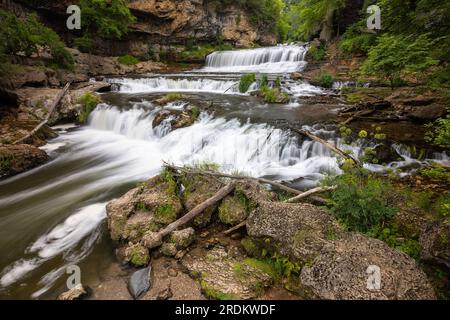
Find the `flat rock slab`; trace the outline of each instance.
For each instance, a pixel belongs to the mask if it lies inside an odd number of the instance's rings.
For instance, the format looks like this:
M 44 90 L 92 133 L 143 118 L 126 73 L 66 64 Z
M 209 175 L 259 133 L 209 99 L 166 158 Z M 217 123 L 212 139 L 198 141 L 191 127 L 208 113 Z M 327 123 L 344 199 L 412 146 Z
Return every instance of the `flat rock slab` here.
M 130 293 L 133 297 L 136 300 L 140 298 L 146 293 L 147 293 L 150 288 L 151 284 L 151 267 L 148 267 L 135 272 L 131 275 L 128 285 L 128 289 Z

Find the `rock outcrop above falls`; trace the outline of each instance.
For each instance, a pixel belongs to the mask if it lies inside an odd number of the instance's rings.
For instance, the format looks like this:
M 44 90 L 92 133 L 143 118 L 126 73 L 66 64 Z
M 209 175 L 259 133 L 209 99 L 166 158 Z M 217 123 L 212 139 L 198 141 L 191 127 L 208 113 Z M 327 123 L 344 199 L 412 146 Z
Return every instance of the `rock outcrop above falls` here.
M 253 24 L 247 11 L 235 4 L 225 6 L 221 3 L 208 0 L 130 0 L 128 5 L 133 15 L 137 16 L 137 22 L 130 27 L 132 31 L 122 40 L 95 39 L 94 49 L 97 54 L 118 56 L 124 54 L 131 54 L 137 56 L 142 56 L 151 52 L 155 54 L 166 53 L 171 50 L 170 45 L 185 45 L 190 41 L 210 43 L 215 43 L 219 39 L 239 47 L 250 47 L 255 43 L 262 45 L 274 45 L 277 41 L 275 33 L 270 30 L 266 30 Z M 45 21 L 60 33 L 64 33 L 69 38 L 74 36 L 65 29 L 66 10 L 68 5 L 75 4 L 78 1 L 60 1 L 56 2 L 38 1 L 33 2 L 21 0 L 19 2 L 25 10 L 33 9 L 43 16 Z

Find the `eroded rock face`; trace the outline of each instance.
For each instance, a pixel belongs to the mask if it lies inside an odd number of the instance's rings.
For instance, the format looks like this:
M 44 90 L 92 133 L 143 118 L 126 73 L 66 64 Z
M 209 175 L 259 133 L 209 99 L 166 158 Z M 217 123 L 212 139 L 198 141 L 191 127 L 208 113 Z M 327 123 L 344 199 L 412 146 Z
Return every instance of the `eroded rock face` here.
M 340 239 L 329 243 L 323 247 L 321 252 L 310 265 L 303 267 L 300 278 L 302 292 L 305 297 L 316 299 L 371 299 L 410 300 L 435 299 L 435 294 L 424 272 L 419 269 L 415 261 L 404 253 L 392 249 L 386 244 L 380 240 L 369 238 L 357 233 L 350 233 Z M 380 272 L 381 288 L 367 283 L 371 280 L 371 271 L 376 278 L 377 268 Z
M 182 0 L 178 1 L 168 0 L 136 0 L 130 2 L 129 6 L 136 15 L 141 18 L 138 22 L 133 25 L 134 29 L 142 33 L 162 38 L 183 39 L 196 39 L 202 41 L 209 41 L 217 38 L 217 35 L 221 34 L 224 40 L 236 43 L 237 46 L 248 47 L 257 42 L 267 45 L 271 45 L 276 43 L 276 39 L 275 35 L 269 32 L 263 32 L 251 24 L 247 13 L 235 6 L 230 6 L 225 8 L 203 0 Z
M 4 176 L 8 176 L 20 173 L 28 170 L 38 166 L 44 163 L 50 159 L 46 153 L 46 152 L 34 146 L 30 145 L 23 144 L 15 145 L 4 144 L 0 144 L 0 178 Z

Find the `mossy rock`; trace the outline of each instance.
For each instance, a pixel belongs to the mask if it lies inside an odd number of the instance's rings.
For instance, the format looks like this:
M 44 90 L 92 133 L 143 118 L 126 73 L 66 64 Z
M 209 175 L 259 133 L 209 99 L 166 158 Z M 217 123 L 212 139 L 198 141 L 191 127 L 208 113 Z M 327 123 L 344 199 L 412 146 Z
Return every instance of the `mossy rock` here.
M 190 211 L 200 204 L 213 196 L 223 185 L 216 179 L 211 177 L 196 176 L 187 174 L 181 177 L 181 182 L 185 189 L 182 197 L 186 210 Z M 205 227 L 211 222 L 213 215 L 217 209 L 217 206 L 211 206 L 194 219 L 193 224 L 194 226 L 200 228 Z
M 160 251 L 164 256 L 170 257 L 174 257 L 177 253 L 178 251 L 176 245 L 172 243 L 165 243 L 161 246 Z
M 147 266 L 150 260 L 149 250 L 140 244 L 136 244 L 128 247 L 125 251 L 126 260 L 136 267 L 140 267 Z
M 224 199 L 218 209 L 218 213 L 220 221 L 225 224 L 230 225 L 236 225 L 246 220 L 248 216 L 247 208 L 245 203 L 239 197 L 235 196 L 229 196 Z

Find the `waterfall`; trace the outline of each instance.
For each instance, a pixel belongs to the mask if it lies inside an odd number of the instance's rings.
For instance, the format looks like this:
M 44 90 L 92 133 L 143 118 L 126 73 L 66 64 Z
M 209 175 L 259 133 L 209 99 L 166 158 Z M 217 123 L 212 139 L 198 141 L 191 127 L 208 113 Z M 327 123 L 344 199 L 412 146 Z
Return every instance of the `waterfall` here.
M 122 93 L 140 93 L 163 92 L 200 92 L 238 94 L 237 81 L 227 80 L 216 80 L 204 78 L 196 79 L 175 79 L 160 77 L 155 78 L 147 78 L 133 79 L 127 78 L 115 79 L 111 79 L 108 81 L 119 86 L 118 91 Z
M 306 46 L 288 45 L 281 45 L 279 46 L 254 49 L 230 51 L 214 52 L 207 57 L 205 67 L 200 71 L 207 72 L 250 72 L 273 73 L 286 73 L 300 71 L 306 66 L 305 57 L 307 50 Z

